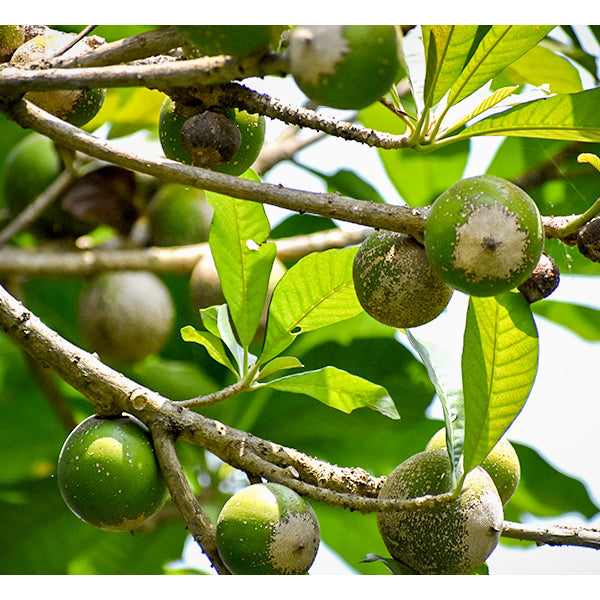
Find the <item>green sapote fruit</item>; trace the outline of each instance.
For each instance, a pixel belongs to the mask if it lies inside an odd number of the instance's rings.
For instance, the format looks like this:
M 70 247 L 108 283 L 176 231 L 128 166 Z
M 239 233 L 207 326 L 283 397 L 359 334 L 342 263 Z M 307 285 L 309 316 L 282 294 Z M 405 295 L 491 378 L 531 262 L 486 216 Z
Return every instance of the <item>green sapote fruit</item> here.
M 17 48 L 25 42 L 25 27 L 22 25 L 0 25 L 0 63 L 7 62 L 11 57 Z
M 376 513 L 379 531 L 388 550 L 394 559 L 407 565 L 421 574 L 469 574 L 483 565 L 498 543 L 503 523 L 503 507 L 495 485 L 484 469 L 478 467 L 467 474 L 461 495 L 448 504 L 424 505 L 414 510 L 383 510 Z M 451 491 L 451 463 L 446 450 L 433 450 L 419 453 L 410 457 L 393 470 L 381 488 L 379 498 L 405 500 L 424 496 L 441 494 Z
M 473 296 L 491 296 L 500 294 L 517 287 L 529 277 L 538 263 L 544 244 L 544 230 L 540 214 L 534 201 L 520 188 L 507 180 L 494 176 L 484 175 L 465 179 L 456 183 L 438 197 L 432 205 L 425 227 L 425 247 L 430 261 L 448 285 Z
M 497 489 L 503 505 L 507 503 L 514 493 L 519 483 L 521 471 L 519 459 L 513 446 L 504 436 L 494 447 L 482 463 L 481 466 L 491 477 Z M 446 450 L 446 433 L 445 428 L 442 428 L 431 438 L 426 447 L 426 450 Z
M 103 360 L 123 364 L 134 363 L 160 351 L 170 334 L 174 320 L 174 306 L 168 288 L 155 274 L 147 271 L 107 271 L 92 278 L 82 292 L 79 302 L 79 323 L 80 329 L 91 350 L 98 353 Z
M 314 561 L 320 542 L 320 530 L 318 520 L 310 504 L 291 489 L 277 483 L 252 484 L 234 494 L 222 508 L 217 521 L 217 549 L 222 560 L 231 573 L 241 575 L 305 575 Z
M 177 25 L 176 27 L 182 35 L 192 46 L 194 55 L 218 55 L 222 54 L 236 56 L 242 56 L 270 45 L 276 46 L 281 35 L 289 26 L 279 25 Z
M 162 184 L 153 196 L 147 208 L 147 213 L 150 231 L 150 243 L 156 246 L 180 246 L 208 242 L 210 224 L 212 216 L 212 208 L 208 202 L 204 191 L 199 189 L 172 183 Z
M 289 47 L 290 72 L 299 88 L 315 103 L 338 109 L 361 109 L 375 102 L 389 91 L 395 81 L 400 69 L 398 39 L 394 25 L 312 25 L 295 27 L 290 34 Z
M 168 491 L 163 481 L 154 451 L 150 435 L 144 424 L 136 418 L 129 415 L 107 418 L 95 415 L 84 420 L 70 433 L 63 446 L 58 460 L 57 477 L 60 491 L 65 502 L 72 512 L 88 524 L 110 531 L 131 531 L 140 527 L 163 506 L 168 496 Z
M 89 122 L 99 111 L 105 99 L 106 91 L 100 88 L 90 89 L 80 89 L 47 91 L 39 92 L 35 91 L 27 92 L 23 97 L 46 111 L 65 121 L 80 127 Z M 50 30 L 46 33 L 34 37 L 18 47 L 11 57 L 10 64 L 16 66 L 24 66 L 30 63 L 38 62 L 51 57 L 77 38 L 76 34 L 63 32 L 55 30 Z M 65 57 L 71 57 L 78 56 L 101 44 L 102 40 L 95 36 L 83 38 L 60 56 Z
M 162 106 L 159 121 L 159 137 L 163 151 L 168 158 L 191 165 L 211 168 L 216 171 L 232 175 L 240 175 L 250 168 L 258 156 L 264 142 L 265 132 L 265 120 L 263 115 L 257 115 L 231 108 L 223 109 L 222 115 L 235 125 L 240 135 L 235 134 L 237 150 L 227 161 L 225 155 L 221 155 L 224 161 L 211 164 L 203 159 L 208 155 L 214 156 L 214 147 L 210 146 L 207 152 L 202 152 L 202 148 L 190 150 L 194 139 L 210 139 L 210 135 L 202 135 L 194 130 L 194 136 L 181 136 L 189 119 L 194 119 L 196 128 L 201 126 L 203 122 L 197 120 L 198 115 L 204 112 L 195 107 L 174 101 L 167 97 Z M 217 121 L 213 119 L 204 122 L 213 129 L 212 137 L 215 137 L 214 130 Z M 202 156 L 200 162 L 194 161 L 194 156 Z M 222 147 L 223 143 L 219 141 L 217 146 Z M 221 137 L 221 131 L 217 136 Z
M 376 231 L 362 243 L 354 259 L 353 268 L 354 287 L 359 301 L 364 310 L 375 319 L 387 325 L 397 328 L 407 328 L 419 326 L 436 318 L 446 307 L 452 295 L 452 289 L 445 284 L 430 264 L 423 246 L 410 236 L 388 231 Z

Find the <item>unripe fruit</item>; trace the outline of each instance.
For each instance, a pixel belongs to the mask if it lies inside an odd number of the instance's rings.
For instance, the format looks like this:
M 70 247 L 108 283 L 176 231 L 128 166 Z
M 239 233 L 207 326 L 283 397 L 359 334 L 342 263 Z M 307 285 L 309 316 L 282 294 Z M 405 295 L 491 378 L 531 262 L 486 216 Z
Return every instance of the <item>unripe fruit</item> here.
M 491 477 L 497 489 L 503 505 L 507 503 L 514 493 L 520 480 L 520 475 L 521 471 L 519 459 L 512 445 L 506 438 L 501 438 L 482 463 L 481 466 Z M 426 450 L 446 450 L 446 433 L 444 427 L 431 438 L 426 447 Z
M 159 121 L 159 138 L 165 155 L 170 159 L 196 166 L 207 166 L 194 161 L 193 155 L 203 157 L 205 153 L 202 148 L 189 150 L 193 142 L 190 135 L 187 139 L 187 152 L 182 137 L 182 131 L 188 120 L 202 113 L 195 107 L 179 103 L 166 98 L 161 109 Z M 240 175 L 250 168 L 258 156 L 264 142 L 265 132 L 265 123 L 264 116 L 250 114 L 245 111 L 228 108 L 223 114 L 236 126 L 241 136 L 239 140 L 239 148 L 232 158 L 224 163 L 211 166 L 212 170 L 233 175 Z M 193 137 L 200 138 L 204 137 L 196 131 Z
M 27 92 L 23 97 L 48 112 L 76 126 L 83 126 L 93 118 L 99 111 L 104 101 L 105 95 L 105 89 L 74 89 L 72 90 L 62 90 L 38 92 Z M 23 66 L 31 62 L 37 62 L 50 57 L 76 38 L 76 34 L 53 31 L 34 37 L 17 48 L 10 61 L 11 65 Z M 100 39 L 96 37 L 82 39 L 61 56 L 65 57 L 77 56 L 100 44 Z
M 386 231 L 377 231 L 362 243 L 355 257 L 353 268 L 354 285 L 360 304 L 367 313 L 377 320 L 387 325 L 398 328 L 407 328 L 419 326 L 436 318 L 446 307 L 453 293 L 432 268 L 427 258 L 425 250 L 415 239 L 407 235 Z
M 519 286 L 530 276 L 538 262 L 544 246 L 544 232 L 540 214 L 533 200 L 521 189 L 507 180 L 495 176 L 485 175 L 461 180 L 440 195 L 432 205 L 425 228 L 425 247 L 430 261 L 448 285 L 473 296 L 489 296 L 501 294 Z
M 150 243 L 156 246 L 179 246 L 202 243 L 208 241 L 210 223 L 213 211 L 207 200 L 203 190 L 172 183 L 168 183 L 161 186 L 152 198 L 148 206 L 147 213 L 150 231 Z
M 62 448 L 58 462 L 57 475 L 59 488 L 65 502 L 74 514 L 91 525 L 110 531 L 131 531 L 140 527 L 161 508 L 168 496 L 153 449 L 150 435 L 146 427 L 136 418 L 126 415 L 114 418 L 106 418 L 94 415 L 81 422 L 69 435 Z
M 386 94 L 394 83 L 400 68 L 398 42 L 395 27 L 391 25 L 313 25 L 295 27 L 290 35 L 289 48 L 290 71 L 298 87 L 315 103 L 339 109 L 361 109 L 373 103 Z
M 21 25 L 0 25 L 0 63 L 8 61 L 11 57 L 16 49 L 25 42 L 25 28 Z
M 231 497 L 220 512 L 217 523 L 217 546 L 220 557 L 231 573 L 242 575 L 258 574 L 269 575 L 298 575 L 306 573 L 314 561 L 320 542 L 320 531 L 317 517 L 309 503 L 291 489 L 275 483 L 249 485 Z
M 240 56 L 248 54 L 256 50 L 276 44 L 282 33 L 288 27 L 279 25 L 176 25 L 178 30 L 193 47 L 194 54 L 201 55 L 218 55 L 223 54 L 227 55 Z
M 103 360 L 124 364 L 135 363 L 160 350 L 170 334 L 174 319 L 174 306 L 168 289 L 160 279 L 151 272 L 141 271 L 116 271 L 102 273 L 92 279 L 82 293 L 79 304 L 79 322 L 82 333 L 92 351 L 97 352 Z
M 489 475 L 482 468 L 478 467 L 466 475 L 462 492 L 454 502 L 432 506 L 425 505 L 414 510 L 382 510 L 377 513 L 377 520 L 381 536 L 392 557 L 422 574 L 468 574 L 479 568 L 495 548 L 499 540 L 503 522 L 502 504 L 495 486 Z M 393 470 L 382 487 L 379 498 L 392 498 L 402 500 L 451 492 L 451 464 L 446 450 L 423 451 L 409 458 Z

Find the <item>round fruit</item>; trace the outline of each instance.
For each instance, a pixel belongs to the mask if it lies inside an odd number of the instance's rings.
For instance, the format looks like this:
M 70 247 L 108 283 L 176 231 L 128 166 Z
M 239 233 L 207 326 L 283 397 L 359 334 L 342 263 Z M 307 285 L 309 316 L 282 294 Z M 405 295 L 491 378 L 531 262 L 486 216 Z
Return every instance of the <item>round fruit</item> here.
M 177 29 L 194 48 L 194 54 L 203 55 L 216 55 L 223 54 L 237 56 L 241 56 L 276 43 L 287 26 L 275 25 L 177 25 Z
M 206 198 L 204 191 L 198 189 L 172 183 L 168 183 L 161 186 L 152 198 L 148 206 L 147 213 L 150 227 L 151 243 L 156 246 L 179 246 L 202 243 L 208 241 L 212 209 Z
M 378 527 L 383 540 L 392 557 L 422 574 L 468 574 L 480 567 L 495 548 L 498 543 L 503 523 L 503 511 L 502 504 L 494 483 L 484 469 L 478 467 L 466 475 L 462 492 L 454 502 L 435 506 L 424 506 L 415 510 L 381 511 L 377 513 Z M 451 464 L 446 450 L 435 450 L 418 453 L 402 463 L 391 473 L 382 487 L 379 498 L 411 499 L 428 495 L 435 495 L 451 491 Z
M 27 92 L 23 97 L 46 111 L 76 126 L 83 126 L 97 114 L 103 104 L 106 93 L 104 89 L 75 89 L 38 92 Z M 11 65 L 20 66 L 33 62 L 37 62 L 50 57 L 65 47 L 76 38 L 76 34 L 54 31 L 34 37 L 17 48 L 10 61 Z M 99 43 L 99 38 L 83 38 L 61 56 L 67 57 L 80 55 Z
M 59 488 L 65 502 L 72 512 L 90 525 L 112 531 L 130 531 L 138 528 L 162 507 L 168 496 L 153 449 L 151 438 L 147 428 L 137 419 L 128 415 L 112 418 L 106 418 L 94 415 L 81 422 L 69 435 L 63 446 L 59 457 L 57 475 Z
M 520 475 L 521 471 L 518 457 L 513 447 L 507 439 L 501 438 L 482 463 L 481 466 L 491 477 L 497 489 L 503 505 L 505 505 L 514 493 L 520 480 Z M 446 450 L 446 433 L 444 427 L 431 438 L 426 447 L 426 450 Z
M 217 523 L 217 546 L 221 559 L 231 573 L 241 575 L 259 574 L 268 575 L 296 575 L 305 574 L 314 561 L 320 542 L 320 532 L 318 520 L 311 506 L 293 490 L 276 483 L 252 484 L 233 495 L 225 504 L 219 515 Z
M 448 304 L 453 292 L 432 268 L 429 262 L 424 247 L 411 237 L 403 234 L 386 231 L 376 231 L 362 243 L 354 259 L 353 270 L 354 285 L 360 304 L 367 313 L 380 322 L 396 328 L 407 328 L 419 326 L 436 318 Z
M 237 109 L 227 108 L 224 114 L 235 123 L 241 135 L 239 149 L 231 160 L 223 164 L 212 167 L 216 171 L 232 175 L 240 175 L 250 168 L 258 156 L 264 142 L 265 132 L 265 120 L 263 115 L 255 115 Z M 195 162 L 185 149 L 182 138 L 182 130 L 188 119 L 200 114 L 197 107 L 186 105 L 173 101 L 167 97 L 162 105 L 159 121 L 159 138 L 165 155 L 170 159 L 196 166 L 204 166 Z
M 81 294 L 79 305 L 79 320 L 80 328 L 92 351 L 97 352 L 103 360 L 124 364 L 131 364 L 159 351 L 166 341 L 171 331 L 174 320 L 174 307 L 168 288 L 154 273 L 143 271 L 118 271 L 102 273 L 93 278 Z
M 314 25 L 295 27 L 291 32 L 289 44 L 290 71 L 298 87 L 312 100 L 318 104 L 340 109 L 361 109 L 373 103 L 386 94 L 394 83 L 400 68 L 398 41 L 395 27 L 391 25 Z
M 521 189 L 507 180 L 495 176 L 485 175 L 464 179 L 456 183 L 438 197 L 432 205 L 425 228 L 425 247 L 430 261 L 448 285 L 473 296 L 489 296 L 501 294 L 517 287 L 530 276 L 538 262 L 544 246 L 544 230 L 539 211 L 533 200 Z

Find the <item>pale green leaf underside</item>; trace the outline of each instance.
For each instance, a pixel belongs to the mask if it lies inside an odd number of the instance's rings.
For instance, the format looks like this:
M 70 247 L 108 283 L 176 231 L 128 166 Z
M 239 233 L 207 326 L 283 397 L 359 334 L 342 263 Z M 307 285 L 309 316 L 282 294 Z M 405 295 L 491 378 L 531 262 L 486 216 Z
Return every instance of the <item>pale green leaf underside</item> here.
M 502 436 L 522 409 L 528 397 L 537 373 L 538 355 L 538 335 L 529 305 L 519 292 L 514 291 L 495 297 L 471 297 L 469 301 L 462 357 L 462 371 L 465 417 L 464 469 L 466 473 L 480 464 Z
M 299 261 L 287 271 L 275 289 L 270 303 L 263 351 L 259 361 L 263 363 L 278 355 L 294 341 L 296 335 L 348 319 L 359 314 L 362 310 L 355 293 L 352 272 L 352 266 L 357 247 L 341 249 L 333 249 L 308 255 Z
M 410 330 L 406 330 L 408 340 L 419 355 L 427 371 L 432 384 L 442 405 L 445 423 L 448 451 L 452 462 L 455 479 L 454 484 L 458 480 L 460 471 L 460 458 L 462 454 L 464 441 L 464 408 L 460 362 L 443 349 L 428 341 L 417 339 Z
M 448 99 L 448 105 L 452 105 L 467 97 L 478 89 L 537 44 L 552 30 L 554 26 L 528 25 L 493 25 L 483 38 L 463 70 L 450 89 Z
M 380 412 L 386 416 L 395 419 L 400 418 L 393 402 L 385 388 L 342 370 L 329 366 L 319 370 L 290 375 L 263 385 L 285 392 L 305 394 L 331 407 L 349 414 L 354 409 L 366 407 Z
M 508 110 L 488 117 L 471 125 L 458 135 L 458 139 L 475 135 L 497 135 L 555 139 L 575 141 L 600 141 L 600 87 L 571 94 L 562 94 L 543 99 L 535 100 L 518 105 Z

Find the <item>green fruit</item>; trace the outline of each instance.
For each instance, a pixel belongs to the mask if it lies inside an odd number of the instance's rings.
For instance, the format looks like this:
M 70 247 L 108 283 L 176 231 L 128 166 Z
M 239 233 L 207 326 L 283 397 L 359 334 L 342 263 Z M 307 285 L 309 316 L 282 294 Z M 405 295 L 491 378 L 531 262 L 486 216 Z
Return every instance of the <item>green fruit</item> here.
M 221 559 L 231 573 L 241 575 L 296 575 L 305 574 L 314 561 L 320 542 L 320 531 L 317 518 L 311 506 L 293 490 L 276 483 L 253 484 L 233 495 L 225 504 L 219 515 L 217 523 L 217 546 Z
M 83 291 L 79 303 L 79 326 L 92 352 L 97 352 L 103 360 L 124 364 L 135 363 L 160 350 L 170 334 L 174 320 L 174 307 L 168 288 L 154 273 L 143 271 L 116 271 L 102 273 L 91 280 Z
M 82 421 L 69 435 L 60 452 L 57 474 L 59 488 L 65 502 L 74 514 L 89 524 L 109 531 L 130 531 L 138 528 L 162 507 L 168 496 L 153 449 L 151 438 L 147 428 L 136 418 L 126 415 L 115 418 L 105 418 L 95 415 Z
M 225 115 L 234 121 L 241 135 L 241 139 L 239 148 L 231 160 L 225 163 L 212 167 L 216 171 L 232 175 L 240 175 L 250 168 L 258 156 L 264 142 L 265 132 L 265 120 L 263 115 L 256 115 L 230 108 L 225 111 Z M 193 107 L 176 102 L 167 97 L 162 105 L 159 121 L 159 138 L 165 155 L 170 159 L 196 166 L 204 166 L 196 163 L 185 150 L 181 136 L 183 126 L 189 119 L 199 114 L 198 109 Z
M 25 42 L 25 28 L 21 25 L 0 25 L 0 63 L 8 61 L 11 57 L 15 50 Z
M 481 465 L 481 466 L 491 477 L 497 489 L 503 505 L 505 505 L 514 493 L 519 483 L 521 470 L 518 457 L 513 447 L 507 439 L 502 438 L 490 452 Z M 433 436 L 426 446 L 426 450 L 446 450 L 446 432 L 444 427 Z
M 290 36 L 289 47 L 290 71 L 298 87 L 315 103 L 339 109 L 361 109 L 375 102 L 389 91 L 395 81 L 400 69 L 398 40 L 395 27 L 391 25 L 314 25 L 294 27 Z
M 156 246 L 179 246 L 202 243 L 208 241 L 210 223 L 212 215 L 212 209 L 206 198 L 204 191 L 198 189 L 172 183 L 162 185 L 152 198 L 148 206 L 147 213 L 150 229 L 151 243 Z
M 507 180 L 495 176 L 485 175 L 461 180 L 440 195 L 432 205 L 425 228 L 425 247 L 430 261 L 448 285 L 473 296 L 489 296 L 501 294 L 519 286 L 530 276 L 537 264 L 544 246 L 544 229 L 538 208 L 532 199 L 521 189 Z
M 93 118 L 99 111 L 104 101 L 106 93 L 104 89 L 75 89 L 38 92 L 27 92 L 23 97 L 46 111 L 61 119 L 79 127 L 83 126 Z M 52 31 L 45 34 L 34 37 L 17 48 L 10 61 L 11 65 L 23 66 L 31 62 L 38 62 L 53 55 L 64 48 L 78 36 L 74 34 L 57 31 Z M 84 38 L 61 56 L 77 56 L 88 50 L 96 42 L 91 38 Z
M 236 56 L 241 56 L 276 43 L 287 26 L 275 25 L 176 25 L 178 30 L 193 47 L 195 55 L 218 55 L 222 54 Z
M 466 475 L 462 492 L 453 503 L 431 506 L 426 505 L 415 510 L 384 510 L 377 513 L 378 527 L 383 540 L 392 557 L 422 574 L 468 574 L 479 568 L 495 548 L 498 543 L 503 523 L 503 510 L 501 501 L 492 479 L 482 468 L 478 467 Z M 382 487 L 379 498 L 408 499 L 451 492 L 451 464 L 446 450 L 433 450 L 419 453 L 409 458 L 393 470 Z
M 407 328 L 419 326 L 433 320 L 445 309 L 452 295 L 452 291 L 432 268 L 428 260 L 423 246 L 410 236 L 387 231 L 376 231 L 362 243 L 354 259 L 353 270 L 354 285 L 359 302 L 365 311 L 375 319 L 387 325 L 397 328 Z

